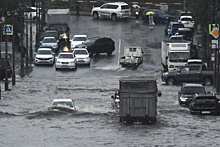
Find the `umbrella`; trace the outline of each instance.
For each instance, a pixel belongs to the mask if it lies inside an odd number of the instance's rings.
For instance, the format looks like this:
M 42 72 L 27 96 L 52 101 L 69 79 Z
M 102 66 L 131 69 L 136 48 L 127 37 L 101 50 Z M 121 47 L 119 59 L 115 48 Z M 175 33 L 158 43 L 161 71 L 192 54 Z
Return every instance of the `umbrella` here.
M 140 6 L 136 4 L 133 4 L 132 7 L 135 8 L 140 9 Z
M 153 15 L 155 13 L 151 11 L 150 11 L 145 14 L 147 15 Z

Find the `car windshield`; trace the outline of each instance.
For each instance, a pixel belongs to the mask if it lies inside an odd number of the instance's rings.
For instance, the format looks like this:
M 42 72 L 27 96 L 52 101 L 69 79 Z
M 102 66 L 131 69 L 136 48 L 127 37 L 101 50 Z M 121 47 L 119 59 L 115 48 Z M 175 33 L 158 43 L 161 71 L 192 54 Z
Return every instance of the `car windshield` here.
M 85 37 L 73 37 L 73 41 L 84 41 L 88 38 Z
M 45 37 L 57 37 L 59 35 L 55 32 L 46 32 L 45 35 Z
M 181 21 L 192 21 L 192 19 L 190 18 L 182 18 Z
M 197 94 L 195 93 L 200 94 L 205 94 L 205 90 L 204 87 L 184 87 L 183 92 L 183 94 Z
M 170 40 L 184 40 L 183 37 L 171 37 Z
M 50 50 L 39 50 L 38 49 L 37 54 L 43 54 L 48 55 L 52 54 Z
M 173 24 L 173 28 L 184 28 L 184 25 L 182 24 Z
M 60 53 L 59 58 L 73 58 L 73 54 L 61 54 Z
M 41 42 L 44 43 L 56 43 L 56 39 L 52 38 L 46 38 Z
M 189 58 L 190 60 L 190 53 L 188 52 L 171 52 L 169 55 L 169 61 L 172 62 L 187 62 L 188 60 Z
M 89 53 L 85 50 L 76 50 L 75 49 L 74 54 L 84 54 L 85 55 Z
M 52 30 L 56 30 L 60 32 L 62 31 L 65 32 L 68 30 L 68 26 L 64 24 L 53 24 L 49 26 L 48 29 Z
M 58 102 L 54 102 L 53 101 L 52 106 L 64 106 L 73 107 L 73 103 L 71 102 L 64 102 L 60 101 Z
M 214 97 L 197 97 L 195 101 L 197 104 L 215 104 L 216 102 L 216 98 Z

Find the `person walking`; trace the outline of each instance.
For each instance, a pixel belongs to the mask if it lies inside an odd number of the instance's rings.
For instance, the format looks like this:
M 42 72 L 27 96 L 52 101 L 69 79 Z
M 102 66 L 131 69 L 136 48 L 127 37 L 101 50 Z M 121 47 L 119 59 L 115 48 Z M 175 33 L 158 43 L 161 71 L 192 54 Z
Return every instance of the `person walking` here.
M 136 23 L 139 23 L 139 15 L 140 11 L 138 6 L 136 6 L 135 11 Z
M 149 25 L 150 29 L 153 29 L 154 21 L 153 14 L 150 14 L 148 18 L 149 20 Z

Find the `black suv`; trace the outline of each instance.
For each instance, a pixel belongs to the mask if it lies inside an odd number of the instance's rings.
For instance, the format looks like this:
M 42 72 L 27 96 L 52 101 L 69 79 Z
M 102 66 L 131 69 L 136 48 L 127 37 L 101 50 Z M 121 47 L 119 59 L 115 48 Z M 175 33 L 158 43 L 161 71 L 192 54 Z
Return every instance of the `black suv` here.
M 5 59 L 6 58 L 1 58 L 0 61 L 0 80 L 3 80 L 5 78 L 6 74 L 6 64 L 7 66 L 7 74 L 8 78 L 11 78 L 12 74 L 12 68 L 8 60 L 7 63 Z
M 184 105 L 188 106 L 188 105 L 192 99 L 195 94 L 206 94 L 206 92 L 205 88 L 202 84 L 198 84 L 184 83 L 181 88 L 181 89 L 178 93 L 178 101 L 180 105 Z
M 87 49 L 90 54 L 90 55 L 102 53 L 108 53 L 106 54 L 111 55 L 112 53 L 115 49 L 115 42 L 110 38 L 102 37 L 104 38 L 100 38 L 98 39 L 93 43 L 87 46 Z
M 202 114 L 217 114 L 215 115 L 219 114 L 220 110 L 219 112 L 219 99 L 215 96 L 217 95 L 213 94 L 209 93 L 210 94 L 195 94 L 190 103 L 189 104 L 189 109 L 191 114 L 197 114 L 195 113 Z

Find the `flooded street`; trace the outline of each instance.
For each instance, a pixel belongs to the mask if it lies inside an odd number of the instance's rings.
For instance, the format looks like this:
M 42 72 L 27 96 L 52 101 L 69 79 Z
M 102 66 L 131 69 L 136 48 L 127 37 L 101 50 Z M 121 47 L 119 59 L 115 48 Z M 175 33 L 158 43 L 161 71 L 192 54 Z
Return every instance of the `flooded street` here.
M 160 54 L 160 44 L 163 39 L 167 39 L 163 32 L 166 25 L 156 25 L 154 30 L 149 30 L 148 25 L 141 22 L 137 25 L 134 20 L 121 21 L 115 22 L 107 20 L 94 20 L 88 16 L 81 16 L 79 17 L 71 16 L 71 37 L 75 34 L 85 34 L 89 37 L 109 37 L 114 40 L 116 49 L 110 57 L 105 54 L 91 57 L 91 63 L 90 67 L 80 65 L 76 71 L 55 71 L 55 66 L 35 66 L 30 74 L 21 79 L 18 75 L 16 81 L 16 85 L 12 87 L 11 91 L 3 91 L 3 83 L 1 83 L 2 89 L 2 97 L 0 101 L 0 146 L 7 147 L 28 147 L 32 146 L 51 147 L 100 147 L 104 146 L 115 147 L 129 147 L 168 146 L 205 146 L 216 147 L 220 145 L 220 137 L 219 116 L 198 116 L 190 114 L 187 107 L 181 107 L 178 103 L 177 96 L 180 86 L 169 86 L 164 84 L 160 79 L 162 68 Z M 155 76 L 157 79 L 158 87 L 162 92 L 162 96 L 158 98 L 158 116 L 157 123 L 153 125 L 127 125 L 119 122 L 118 110 L 111 107 L 111 97 L 118 88 L 119 77 L 138 75 L 142 76 L 147 75 Z M 142 46 L 144 53 L 144 63 L 140 65 L 137 69 L 131 69 L 123 68 L 118 65 L 118 59 L 122 53 L 123 46 Z M 54 98 L 72 98 L 80 110 L 76 113 L 52 112 L 47 110 L 47 106 L 49 106 Z M 209 91 L 215 92 L 214 88 L 210 86 L 205 88 Z

